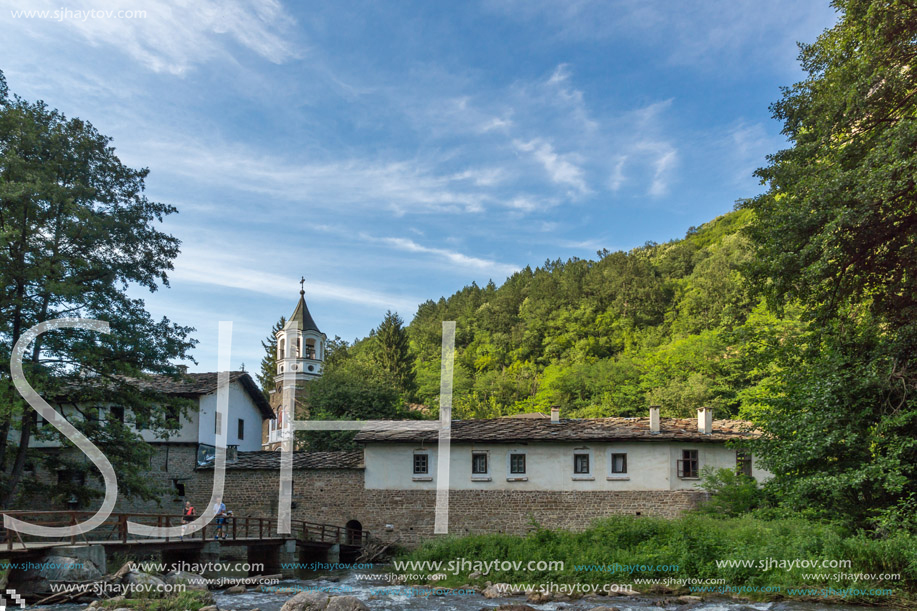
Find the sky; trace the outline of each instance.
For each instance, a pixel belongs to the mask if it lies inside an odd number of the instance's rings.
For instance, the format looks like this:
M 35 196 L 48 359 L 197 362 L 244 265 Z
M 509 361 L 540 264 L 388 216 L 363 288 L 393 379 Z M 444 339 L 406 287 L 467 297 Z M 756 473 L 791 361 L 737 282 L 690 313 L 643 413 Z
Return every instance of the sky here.
M 786 143 L 768 109 L 785 87 L 801 79 L 796 41 L 811 42 L 837 18 L 827 1 L 753 0 L 674 2 L 667 0 L 491 0 L 292 3 L 273 0 L 82 2 L 0 0 L 0 66 L 12 92 L 88 121 L 108 137 L 126 166 L 148 168 L 147 197 L 179 208 L 158 227 L 183 241 L 168 285 L 153 293 L 133 289 L 153 316 L 196 327 L 193 371 L 216 371 L 218 321 L 233 321 L 231 367 L 257 371 L 263 354 L 261 342 L 276 321 L 294 310 L 303 275 L 310 312 L 323 332 L 349 340 L 366 336 L 391 309 L 410 322 L 419 303 L 451 294 L 472 282 L 501 284 L 514 271 L 560 258 L 595 258 L 599 249 L 619 250 L 683 237 L 687 230 L 733 209 L 735 202 L 764 190 L 752 173 Z

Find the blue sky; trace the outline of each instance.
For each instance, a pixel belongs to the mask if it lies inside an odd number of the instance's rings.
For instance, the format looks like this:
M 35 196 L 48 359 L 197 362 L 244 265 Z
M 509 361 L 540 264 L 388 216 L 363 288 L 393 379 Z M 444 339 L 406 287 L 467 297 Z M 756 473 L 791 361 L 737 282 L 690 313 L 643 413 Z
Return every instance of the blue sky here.
M 761 191 L 751 172 L 784 143 L 767 106 L 779 97 L 779 87 L 800 79 L 796 41 L 811 41 L 836 18 L 827 2 L 733 0 L 713 2 L 542 0 L 283 3 L 271 0 L 170 2 L 0 2 L 0 65 L 13 92 L 90 121 L 113 141 L 121 160 L 132 167 L 149 167 L 148 196 L 179 207 L 163 228 L 184 242 L 168 288 L 143 296 L 151 313 L 196 327 L 198 371 L 215 370 L 218 320 L 234 321 L 232 367 L 259 368 L 262 339 L 274 322 L 295 307 L 301 274 L 307 277 L 307 299 L 316 322 L 328 336 L 363 337 L 392 308 L 410 322 L 420 302 L 450 294 L 473 281 L 500 283 L 515 270 L 556 258 L 591 258 L 600 249 L 617 250 L 682 237 L 687 229 L 732 209 L 734 201 Z M 145 17 L 132 19 L 73 13 L 87 9 L 145 11 Z M 71 10 L 60 18 L 14 17 L 13 10 Z

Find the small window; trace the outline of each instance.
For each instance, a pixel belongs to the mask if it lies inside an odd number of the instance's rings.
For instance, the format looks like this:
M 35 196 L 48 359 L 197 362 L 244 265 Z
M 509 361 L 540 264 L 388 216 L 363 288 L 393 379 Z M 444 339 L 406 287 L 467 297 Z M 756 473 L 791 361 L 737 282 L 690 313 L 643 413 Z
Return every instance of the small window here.
M 697 478 L 699 473 L 698 464 L 698 450 L 683 450 L 682 455 L 682 459 L 678 461 L 678 477 L 683 478 Z
M 611 474 L 627 474 L 627 453 L 611 453 Z
M 472 474 L 487 474 L 487 454 L 482 452 L 472 453 Z
M 526 454 L 510 454 L 510 473 L 518 475 L 526 473 Z
M 427 475 L 429 471 L 429 466 L 428 455 L 424 453 L 415 453 L 413 456 L 413 473 L 416 475 Z
M 582 453 L 574 454 L 574 474 L 590 474 L 589 454 Z
M 109 409 L 109 417 L 112 421 L 116 421 L 124 425 L 125 419 L 125 411 L 123 407 L 118 406 L 114 406 Z
M 238 419 L 237 424 L 237 436 L 239 440 L 243 440 L 244 438 L 244 420 L 242 419 Z
M 35 428 L 37 429 L 41 429 L 47 421 L 37 412 L 35 412 Z
M 285 349 L 285 341 L 286 340 L 282 339 L 279 341 L 278 352 L 278 357 L 282 359 L 286 358 Z
M 750 453 L 741 451 L 737 451 L 736 458 L 736 473 L 740 475 L 744 475 L 748 477 L 752 477 L 752 457 Z

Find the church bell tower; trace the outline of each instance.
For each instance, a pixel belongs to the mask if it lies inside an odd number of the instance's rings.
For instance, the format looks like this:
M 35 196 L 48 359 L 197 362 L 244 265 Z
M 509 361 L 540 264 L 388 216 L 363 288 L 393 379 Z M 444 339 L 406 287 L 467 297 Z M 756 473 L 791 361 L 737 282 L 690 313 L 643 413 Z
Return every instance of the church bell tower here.
M 325 357 L 326 337 L 318 328 L 308 309 L 304 296 L 303 280 L 302 280 L 299 300 L 294 311 L 281 330 L 277 331 L 277 369 L 275 381 L 279 386 L 284 379 L 289 380 L 288 376 L 292 375 L 296 384 L 313 380 L 321 376 Z

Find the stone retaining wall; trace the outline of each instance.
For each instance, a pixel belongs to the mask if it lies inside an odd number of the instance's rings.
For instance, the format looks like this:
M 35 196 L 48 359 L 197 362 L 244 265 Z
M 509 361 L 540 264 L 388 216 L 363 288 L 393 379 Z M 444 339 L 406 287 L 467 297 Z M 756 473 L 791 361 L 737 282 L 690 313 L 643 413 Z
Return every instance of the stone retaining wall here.
M 582 530 L 597 518 L 616 514 L 673 517 L 696 506 L 707 494 L 700 491 L 501 491 L 454 490 L 450 494 L 450 535 L 494 533 L 524 534 L 533 527 L 533 520 L 544 528 Z M 356 520 L 375 536 L 412 546 L 433 536 L 436 491 L 364 490 L 363 471 L 358 469 L 294 470 L 293 519 L 344 526 L 349 520 Z M 277 516 L 278 473 L 264 470 L 227 470 L 224 503 L 238 516 Z M 186 486 L 189 497 L 198 509 L 204 507 L 209 498 L 213 471 L 198 471 L 191 485 Z

